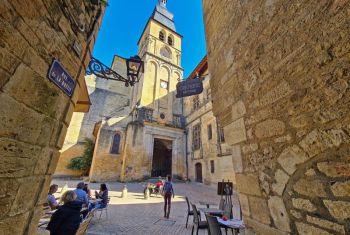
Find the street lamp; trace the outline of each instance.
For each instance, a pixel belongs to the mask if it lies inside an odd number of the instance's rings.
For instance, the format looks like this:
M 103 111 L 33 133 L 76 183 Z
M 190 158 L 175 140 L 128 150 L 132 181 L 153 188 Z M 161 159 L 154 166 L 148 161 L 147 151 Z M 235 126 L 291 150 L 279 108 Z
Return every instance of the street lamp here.
M 127 79 L 109 67 L 105 65 L 97 59 L 91 56 L 91 60 L 88 66 L 86 71 L 86 75 L 91 75 L 93 74 L 100 78 L 103 78 L 108 80 L 112 80 L 124 82 L 126 87 L 130 86 L 134 86 L 135 83 L 139 82 L 140 78 L 140 74 L 144 72 L 144 63 L 138 55 L 137 55 L 125 60 L 126 61 Z

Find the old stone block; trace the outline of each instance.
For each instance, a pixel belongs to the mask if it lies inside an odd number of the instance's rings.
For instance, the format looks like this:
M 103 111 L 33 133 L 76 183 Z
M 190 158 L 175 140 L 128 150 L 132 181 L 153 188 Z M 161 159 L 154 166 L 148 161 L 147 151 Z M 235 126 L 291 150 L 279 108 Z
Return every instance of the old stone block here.
M 304 151 L 300 149 L 297 145 L 294 145 L 285 149 L 284 149 L 280 156 L 279 156 L 277 160 L 286 172 L 291 175 L 296 171 L 297 167 L 297 165 L 302 163 L 306 161 L 307 160 L 307 156 Z
M 312 212 L 314 212 L 318 209 L 311 203 L 312 202 L 306 199 L 297 198 L 293 198 L 292 201 L 293 206 L 298 209 L 305 211 Z
M 37 111 L 52 117 L 52 118 L 56 118 L 61 116 L 67 103 L 69 99 L 61 94 L 62 92 L 52 83 L 50 83 L 48 79 L 42 77 L 24 64 L 21 64 L 17 69 L 15 73 L 11 78 L 4 88 L 4 91 L 13 97 L 18 101 L 25 104 L 30 107 Z
M 285 129 L 285 124 L 281 121 L 274 119 L 269 119 L 271 120 L 267 120 L 256 125 L 255 132 L 256 137 L 260 139 L 263 138 L 273 137 L 274 136 L 281 135 L 284 133 Z
M 290 210 L 290 212 L 295 218 L 300 219 L 302 218 L 302 214 L 301 213 L 294 210 Z
M 10 97 L 3 93 L 0 93 L 0 107 L 1 105 L 0 114 L 0 127 L 1 125 L 0 134 L 1 137 L 5 137 L 16 138 L 21 141 L 35 144 L 40 134 L 41 124 L 43 116 L 25 106 L 20 104 Z
M 243 118 L 242 118 L 233 122 L 224 128 L 226 142 L 231 145 L 233 145 L 242 142 L 246 140 L 246 131 L 244 122 Z
M 267 201 L 265 199 L 256 197 L 249 196 L 249 204 L 251 213 L 251 217 L 256 220 L 260 222 L 265 224 L 269 224 L 271 223 L 269 209 L 267 205 Z
M 68 127 L 64 124 L 62 124 L 61 127 L 59 136 L 56 142 L 56 148 L 57 146 L 60 150 L 61 149 L 64 143 L 65 138 L 67 133 Z
M 32 47 L 28 47 L 23 57 L 23 62 L 39 75 L 44 78 L 47 76 L 49 68 L 49 66 L 46 62 Z
M 51 175 L 47 175 L 43 177 L 44 179 L 40 181 L 40 188 L 42 189 L 40 193 L 38 195 L 38 200 L 35 206 L 38 207 L 43 205 L 43 203 L 47 202 L 47 193 L 51 184 L 52 180 L 52 179 Z
M 258 144 L 255 143 L 251 144 L 242 146 L 242 152 L 245 154 L 249 153 L 254 152 L 257 150 L 258 150 L 259 147 Z
M 232 121 L 234 121 L 244 116 L 246 112 L 246 109 L 244 104 L 243 101 L 238 101 L 238 102 L 232 105 Z
M 276 227 L 283 231 L 289 232 L 291 231 L 290 226 L 290 222 L 289 217 L 287 212 L 283 201 L 282 198 L 281 198 L 277 196 L 274 196 L 269 198 L 268 203 L 269 209 L 275 225 L 276 225 Z
M 15 56 L 5 49 L 0 46 L 0 67 L 2 68 L 10 74 L 13 74 L 16 69 L 20 63 L 20 60 Z
M 289 96 L 292 92 L 292 90 L 290 86 L 287 81 L 282 81 L 280 84 L 273 88 L 265 94 L 264 94 L 262 98 L 256 102 L 253 103 L 253 106 L 256 107 L 268 105 L 273 103 L 285 97 Z
M 10 74 L 6 71 L 0 67 L 0 90 L 1 90 L 3 86 L 7 83 L 10 78 Z
M 316 180 L 310 179 L 303 179 L 303 178 L 298 181 L 297 181 L 293 187 L 294 190 L 300 194 L 307 196 L 314 197 L 327 197 L 327 192 L 326 194 L 324 186 L 322 182 L 322 181 L 315 179 Z M 312 187 L 309 186 L 312 185 Z
M 0 197 L 0 219 L 2 219 L 7 216 L 8 212 L 9 212 L 12 205 L 13 199 L 13 197 Z
M 24 178 L 18 179 L 20 186 L 10 211 L 9 215 L 12 216 L 19 214 L 22 214 L 30 210 L 32 210 L 38 196 L 39 187 L 42 180 L 38 177 L 26 177 L 28 178 Z
M 243 215 L 246 216 L 250 216 L 250 212 L 249 203 L 248 196 L 244 194 L 240 193 L 239 196 L 240 205 L 242 210 Z
M 274 141 L 276 143 L 284 143 L 289 142 L 293 139 L 292 138 L 289 134 L 281 137 L 276 138 Z
M 319 235 L 332 235 L 332 234 L 326 231 L 310 225 L 300 222 L 296 222 L 296 226 L 299 233 L 299 234 L 312 235 L 316 234 Z
M 331 186 L 331 190 L 332 190 L 334 196 L 341 197 L 349 197 L 350 195 L 350 181 L 345 181 L 347 182 L 338 182 Z
M 282 195 L 286 186 L 287 183 L 289 179 L 289 176 L 281 170 L 278 169 L 275 173 L 275 177 L 276 183 L 275 182 L 272 186 L 272 190 L 278 194 L 278 195 Z
M 239 145 L 234 145 L 236 146 L 232 146 L 232 162 L 235 174 L 236 173 L 242 173 L 243 171 L 243 165 L 242 160 L 241 149 Z
M 259 181 L 257 176 L 253 175 L 236 174 L 237 188 L 238 192 L 251 195 L 261 196 L 261 191 L 259 185 Z
M 32 174 L 37 160 L 40 152 L 40 148 L 31 145 L 16 141 L 8 139 L 0 138 L 0 177 L 21 177 L 28 176 Z
M 339 147 L 341 144 L 345 143 L 349 143 L 350 139 L 348 135 L 342 130 L 337 130 L 337 129 L 325 131 L 323 130 L 316 130 L 318 129 L 314 130 L 305 137 L 299 144 L 310 157 L 313 157 L 329 148 L 335 147 Z
M 56 150 L 53 150 L 47 147 L 42 149 L 37 161 L 36 164 L 34 171 L 34 175 L 45 175 L 49 167 L 53 154 L 53 152 Z
M 29 216 L 29 212 L 26 213 L 13 216 L 8 216 L 4 219 L 0 221 L 0 231 L 2 232 L 1 235 L 9 235 L 20 234 L 24 234 L 25 225 L 26 225 Z
M 279 230 L 268 225 L 266 225 L 255 220 L 248 218 L 244 218 L 244 221 L 248 227 L 248 228 L 252 228 L 254 231 L 253 235 L 289 235 L 289 233 Z
M 336 231 L 339 234 L 345 234 L 344 226 L 338 224 L 322 219 L 314 217 L 307 215 L 307 220 L 308 222 L 319 226 L 322 227 Z
M 337 219 L 344 220 L 350 219 L 350 202 L 341 201 L 337 201 L 325 200 L 323 202 L 329 211 L 332 216 Z
M 340 162 L 321 162 L 317 164 L 317 166 L 320 171 L 328 176 L 333 177 L 349 177 L 350 175 L 350 163 Z
M 316 173 L 314 169 L 308 169 L 305 173 L 305 175 L 311 177 L 316 175 Z

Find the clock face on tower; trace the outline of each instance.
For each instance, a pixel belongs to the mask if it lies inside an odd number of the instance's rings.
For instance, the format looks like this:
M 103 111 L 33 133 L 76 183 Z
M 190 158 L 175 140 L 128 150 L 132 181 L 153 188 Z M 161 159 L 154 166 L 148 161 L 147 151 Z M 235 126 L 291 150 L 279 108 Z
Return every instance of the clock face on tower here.
M 168 89 L 168 82 L 164 81 L 161 81 L 160 84 L 161 88 L 166 89 Z

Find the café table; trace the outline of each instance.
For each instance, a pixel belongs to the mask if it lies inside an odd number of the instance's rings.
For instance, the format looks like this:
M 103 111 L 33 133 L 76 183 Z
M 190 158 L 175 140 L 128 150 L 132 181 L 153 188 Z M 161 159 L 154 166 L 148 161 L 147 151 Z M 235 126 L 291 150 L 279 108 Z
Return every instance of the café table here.
M 93 203 L 100 202 L 103 200 L 101 199 L 91 199 L 90 198 L 89 203 Z
M 199 208 L 199 210 L 206 214 L 223 214 L 224 212 L 223 210 L 216 208 Z
M 234 219 L 224 220 L 219 217 L 217 217 L 217 220 L 220 226 L 226 229 L 232 229 L 232 232 L 235 231 L 234 235 L 235 234 L 239 234 L 241 230 L 245 229 L 245 226 L 243 221 L 242 220 Z
M 199 201 L 199 204 L 202 205 L 206 205 L 207 208 L 210 208 L 210 205 L 215 206 L 218 204 L 216 203 L 204 201 Z

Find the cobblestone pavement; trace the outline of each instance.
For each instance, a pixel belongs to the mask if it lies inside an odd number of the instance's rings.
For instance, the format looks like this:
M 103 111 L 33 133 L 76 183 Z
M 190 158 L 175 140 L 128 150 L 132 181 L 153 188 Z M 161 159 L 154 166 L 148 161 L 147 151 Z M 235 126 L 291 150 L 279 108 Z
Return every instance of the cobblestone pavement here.
M 109 189 L 110 203 L 108 207 L 108 219 L 104 213 L 100 220 L 96 216 L 93 220 L 88 230 L 88 235 L 166 235 L 179 234 L 184 235 L 191 234 L 192 222 L 192 217 L 190 217 L 188 228 L 185 228 L 187 211 L 187 205 L 184 197 L 188 196 L 191 202 L 199 206 L 199 201 L 219 202 L 220 198 L 216 193 L 216 188 L 196 183 L 174 183 L 175 193 L 175 197 L 172 201 L 172 206 L 169 220 L 163 219 L 163 198 L 160 196 L 153 196 L 145 200 L 143 194 L 144 183 L 133 183 L 127 184 L 128 190 L 128 194 L 127 198 L 121 198 L 121 192 L 124 184 L 112 182 L 114 183 L 106 183 Z M 239 218 L 239 208 L 236 194 L 232 199 L 234 206 L 233 213 L 235 218 Z M 67 181 L 69 188 L 74 188 L 78 181 Z M 61 187 L 66 183 L 62 179 L 53 181 Z M 99 184 L 94 184 L 89 185 L 92 190 L 98 190 Z M 200 230 L 199 234 L 206 234 L 208 232 Z

